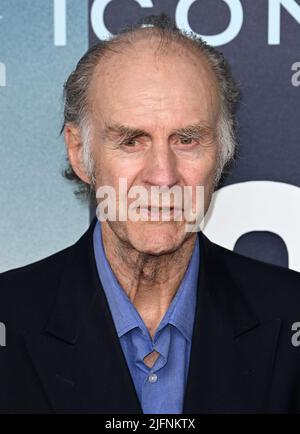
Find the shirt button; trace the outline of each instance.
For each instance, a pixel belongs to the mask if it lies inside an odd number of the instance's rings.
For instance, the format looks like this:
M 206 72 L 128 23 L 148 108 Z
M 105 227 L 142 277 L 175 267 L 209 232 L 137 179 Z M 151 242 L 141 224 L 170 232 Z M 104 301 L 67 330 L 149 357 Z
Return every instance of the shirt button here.
M 150 374 L 148 378 L 148 379 L 150 383 L 154 383 L 156 382 L 158 378 L 156 374 L 152 373 L 154 374 Z

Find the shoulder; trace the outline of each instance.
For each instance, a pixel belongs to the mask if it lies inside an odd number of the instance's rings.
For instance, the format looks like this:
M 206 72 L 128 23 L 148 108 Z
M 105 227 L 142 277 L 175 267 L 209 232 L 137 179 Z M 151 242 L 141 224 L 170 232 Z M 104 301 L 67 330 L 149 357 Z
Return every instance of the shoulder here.
M 55 298 L 63 270 L 73 247 L 71 246 L 48 257 L 28 265 L 18 268 L 10 270 L 0 274 L 0 322 L 7 323 L 11 321 L 16 324 L 24 322 L 33 322 L 39 318 L 44 319 L 46 310 L 52 306 Z
M 298 316 L 300 321 L 299 309 L 300 303 L 300 273 L 290 269 L 260 261 L 234 252 L 210 241 L 206 237 L 204 244 L 209 245 L 208 248 L 211 254 L 226 272 L 226 275 L 229 276 L 230 282 L 238 288 L 242 295 L 256 310 L 261 312 L 263 316 L 280 317 Z M 213 270 L 214 266 L 212 262 L 211 269 Z
M 258 260 L 235 252 L 219 245 L 211 241 L 208 241 L 218 253 L 218 254 L 222 255 L 227 264 L 230 265 L 234 264 L 235 266 L 239 266 L 243 269 L 245 267 L 250 270 L 255 270 L 258 272 L 269 273 L 272 275 L 274 272 L 278 275 L 282 275 L 296 278 L 300 279 L 300 273 L 296 271 L 280 266 Z
M 72 245 L 52 255 L 31 264 L 5 272 L 0 274 L 0 323 L 8 324 L 16 332 L 23 330 L 39 329 L 44 326 L 57 299 L 58 291 L 62 284 L 64 277 L 67 272 L 72 276 L 81 268 L 88 267 L 92 257 L 89 253 L 92 249 L 93 232 L 96 219 L 95 219 L 84 234 Z
M 4 285 L 8 285 L 13 289 L 15 287 L 25 286 L 28 285 L 43 281 L 47 282 L 49 279 L 53 279 L 60 272 L 66 261 L 72 247 L 72 246 L 66 248 L 47 257 L 30 264 L 4 272 L 0 274 L 0 292 Z

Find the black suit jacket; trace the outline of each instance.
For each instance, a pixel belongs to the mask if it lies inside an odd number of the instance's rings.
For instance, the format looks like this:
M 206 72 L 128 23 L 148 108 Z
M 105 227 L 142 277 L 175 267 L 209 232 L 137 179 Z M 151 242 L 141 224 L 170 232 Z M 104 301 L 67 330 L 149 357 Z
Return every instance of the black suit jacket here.
M 138 413 L 142 412 L 128 368 L 114 326 L 105 295 L 98 277 L 94 256 L 92 237 L 95 220 L 76 244 L 41 261 L 0 275 L 0 322 L 5 323 L 7 336 L 6 347 L 0 347 L 0 412 L 52 413 L 59 412 Z M 188 378 L 184 401 L 184 413 L 249 412 L 300 412 L 300 347 L 292 346 L 292 324 L 300 320 L 300 274 L 244 257 L 210 242 L 203 234 L 199 233 L 201 256 L 196 313 Z

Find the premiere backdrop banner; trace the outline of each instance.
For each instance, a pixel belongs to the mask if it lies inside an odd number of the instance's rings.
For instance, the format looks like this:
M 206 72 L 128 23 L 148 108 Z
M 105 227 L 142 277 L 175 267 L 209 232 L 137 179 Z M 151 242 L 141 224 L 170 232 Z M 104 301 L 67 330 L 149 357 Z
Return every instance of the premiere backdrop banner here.
M 72 195 L 72 187 L 60 175 L 64 162 L 64 145 L 59 133 L 62 117 L 61 93 L 64 81 L 88 47 L 116 32 L 123 26 L 150 14 L 167 13 L 180 28 L 199 34 L 209 43 L 219 48 L 228 58 L 234 75 L 242 90 L 242 100 L 238 114 L 239 149 L 237 161 L 214 195 L 204 231 L 212 241 L 246 255 L 300 271 L 300 0 L 0 0 L 0 141 L 1 181 L 0 200 L 1 213 L 0 232 L 0 271 L 23 265 L 48 255 L 76 241 L 89 224 L 90 210 Z

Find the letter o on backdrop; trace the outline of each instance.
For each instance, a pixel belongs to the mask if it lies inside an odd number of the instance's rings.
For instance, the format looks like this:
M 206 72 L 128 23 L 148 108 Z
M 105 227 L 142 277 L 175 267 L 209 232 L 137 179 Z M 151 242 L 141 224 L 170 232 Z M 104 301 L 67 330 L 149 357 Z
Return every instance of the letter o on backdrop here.
M 91 11 L 91 24 L 94 32 L 99 39 L 104 40 L 111 36 L 111 34 L 105 25 L 104 20 L 104 16 L 105 10 L 108 5 L 113 0 L 95 0 L 92 6 Z M 136 2 L 143 8 L 149 8 L 153 7 L 153 2 L 150 0 L 133 0 Z
M 221 188 L 214 193 L 210 207 L 205 217 L 204 232 L 211 240 L 224 247 L 233 250 L 236 242 L 243 234 L 254 231 L 267 231 L 275 233 L 282 238 L 286 245 L 289 256 L 289 268 L 300 272 L 300 258 L 299 254 L 300 236 L 300 188 L 290 184 L 278 182 L 266 181 L 250 181 L 248 182 L 238 183 Z
M 237 36 L 241 29 L 243 22 L 243 8 L 240 0 L 222 0 L 227 4 L 230 10 L 230 22 L 227 28 L 222 32 L 220 34 L 208 36 L 197 34 L 200 36 L 209 44 L 213 46 L 218 46 L 226 44 L 233 40 Z M 180 0 L 177 6 L 175 15 L 176 23 L 178 27 L 190 32 L 197 33 L 189 26 L 188 16 L 189 10 L 192 5 L 196 0 Z

